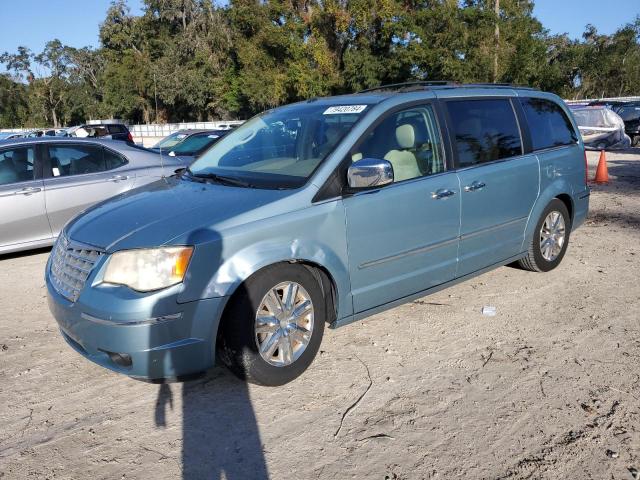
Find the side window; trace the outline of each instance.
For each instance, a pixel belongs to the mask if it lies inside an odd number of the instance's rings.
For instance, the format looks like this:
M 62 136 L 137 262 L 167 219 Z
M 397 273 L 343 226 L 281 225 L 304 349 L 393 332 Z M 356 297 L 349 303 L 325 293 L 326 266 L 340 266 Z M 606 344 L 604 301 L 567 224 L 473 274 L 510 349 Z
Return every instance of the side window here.
M 52 176 L 57 177 L 101 172 L 106 170 L 102 147 L 90 145 L 72 145 L 70 146 L 53 146 L 48 148 Z
M 458 156 L 459 167 L 462 168 L 517 156 L 522 154 L 522 145 L 516 117 L 509 99 L 472 99 L 474 100 L 450 101 L 446 103 L 452 123 L 455 146 Z
M 19 147 L 0 151 L 0 185 L 5 185 L 13 183 L 28 181 L 34 179 L 34 147 Z
M 108 170 L 114 169 L 124 165 L 128 163 L 126 159 L 120 155 L 104 147 L 103 151 L 105 164 L 105 169 Z
M 577 135 L 569 119 L 560 106 L 553 102 L 548 100 L 536 98 L 522 98 L 521 103 L 523 107 L 531 135 L 533 150 L 537 150 L 566 145 L 575 144 L 578 140 Z
M 414 107 L 392 114 L 386 118 L 365 137 L 352 153 L 352 161 L 368 158 L 386 159 L 392 164 L 394 171 L 394 182 L 440 173 L 444 171 L 444 158 L 442 144 L 434 112 L 430 105 Z

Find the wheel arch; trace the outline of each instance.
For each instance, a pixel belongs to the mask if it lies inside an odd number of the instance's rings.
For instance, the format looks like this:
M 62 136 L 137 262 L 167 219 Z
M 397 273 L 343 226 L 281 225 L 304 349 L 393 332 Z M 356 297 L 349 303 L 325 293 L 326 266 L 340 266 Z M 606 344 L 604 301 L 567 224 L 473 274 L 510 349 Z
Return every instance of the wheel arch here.
M 563 202 L 567 208 L 572 222 L 575 209 L 571 192 L 573 191 L 572 186 L 565 180 L 553 182 L 541 191 L 539 196 L 530 213 L 522 245 L 521 250 L 525 252 L 528 239 L 533 235 L 534 230 L 543 211 L 552 200 L 557 199 Z
M 572 225 L 573 223 L 574 213 L 574 209 L 573 200 L 571 196 L 566 193 L 562 193 L 560 194 L 559 194 L 555 197 L 564 203 L 569 213 L 569 215 Z
M 217 331 L 214 332 L 215 339 L 218 335 L 227 313 L 232 304 L 231 300 L 240 290 L 243 284 L 252 277 L 267 269 L 280 264 L 294 264 L 307 269 L 317 280 L 322 291 L 325 302 L 325 307 L 327 314 L 326 322 L 330 324 L 334 322 L 337 318 L 338 312 L 338 293 L 335 280 L 327 268 L 319 263 L 310 260 L 296 259 L 288 259 L 279 261 L 262 266 L 249 275 L 242 281 L 237 283 L 230 292 L 220 314 L 220 321 L 217 326 Z
M 249 265 L 246 261 L 247 255 L 238 256 L 235 261 L 226 262 L 209 284 L 216 284 L 219 295 L 231 298 L 247 280 L 265 269 L 281 264 L 294 264 L 306 269 L 316 278 L 324 296 L 328 322 L 332 323 L 338 318 L 352 313 L 349 298 L 348 270 L 345 264 L 341 262 L 339 258 L 328 250 L 313 249 L 326 261 L 324 262 L 310 256 L 291 256 L 287 258 L 283 255 L 269 255 L 268 259 L 262 256 L 261 260 Z M 228 300 L 224 307 L 222 317 L 229 304 Z M 244 258 L 244 262 L 239 260 Z

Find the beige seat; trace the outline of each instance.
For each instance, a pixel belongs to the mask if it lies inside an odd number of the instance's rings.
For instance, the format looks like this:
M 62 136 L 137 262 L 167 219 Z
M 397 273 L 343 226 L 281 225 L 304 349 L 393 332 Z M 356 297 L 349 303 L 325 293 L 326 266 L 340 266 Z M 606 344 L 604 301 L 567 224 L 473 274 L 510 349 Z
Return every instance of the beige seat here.
M 422 176 L 416 156 L 409 149 L 415 148 L 415 131 L 413 126 L 409 124 L 404 124 L 397 127 L 395 132 L 397 142 L 401 150 L 391 150 L 383 157 L 392 164 L 394 172 L 394 181 L 401 181 Z

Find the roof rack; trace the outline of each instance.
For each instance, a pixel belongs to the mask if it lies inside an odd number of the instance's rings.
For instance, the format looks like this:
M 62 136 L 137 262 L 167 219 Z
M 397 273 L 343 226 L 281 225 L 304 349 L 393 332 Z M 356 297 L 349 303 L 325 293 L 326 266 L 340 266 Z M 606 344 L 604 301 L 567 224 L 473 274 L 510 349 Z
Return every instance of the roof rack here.
M 507 83 L 499 83 L 481 82 L 476 83 L 461 84 L 460 87 L 469 88 L 513 88 L 529 90 L 538 90 L 537 88 L 523 85 Z
M 532 90 L 537 90 L 537 88 L 507 83 L 469 83 L 465 84 L 453 81 L 411 81 L 413 82 L 408 82 L 389 84 L 358 91 L 357 93 L 367 93 L 376 91 L 393 90 L 397 92 L 404 92 L 416 90 L 426 89 L 430 87 L 455 88 L 514 88 Z
M 460 84 L 452 81 L 412 81 L 410 82 L 404 82 L 391 84 L 381 85 L 377 87 L 370 88 L 356 92 L 359 93 L 365 93 L 384 90 L 404 90 L 408 88 L 415 87 L 449 86 L 456 86 Z

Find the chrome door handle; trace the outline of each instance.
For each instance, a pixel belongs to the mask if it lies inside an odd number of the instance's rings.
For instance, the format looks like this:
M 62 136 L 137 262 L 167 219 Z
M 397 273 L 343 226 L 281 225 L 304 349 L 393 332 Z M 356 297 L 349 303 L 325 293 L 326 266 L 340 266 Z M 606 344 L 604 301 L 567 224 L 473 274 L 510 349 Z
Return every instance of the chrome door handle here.
M 471 185 L 468 185 L 464 187 L 465 192 L 470 192 L 480 190 L 486 186 L 487 185 L 483 182 L 474 181 Z
M 433 199 L 441 199 L 450 197 L 454 195 L 455 191 L 447 189 L 440 189 L 435 192 L 431 192 L 433 193 L 431 195 Z
M 114 175 L 108 180 L 112 182 L 117 182 L 127 180 L 129 177 L 125 175 Z
M 15 192 L 15 194 L 20 195 L 29 195 L 40 192 L 42 188 L 34 187 L 27 187 Z

